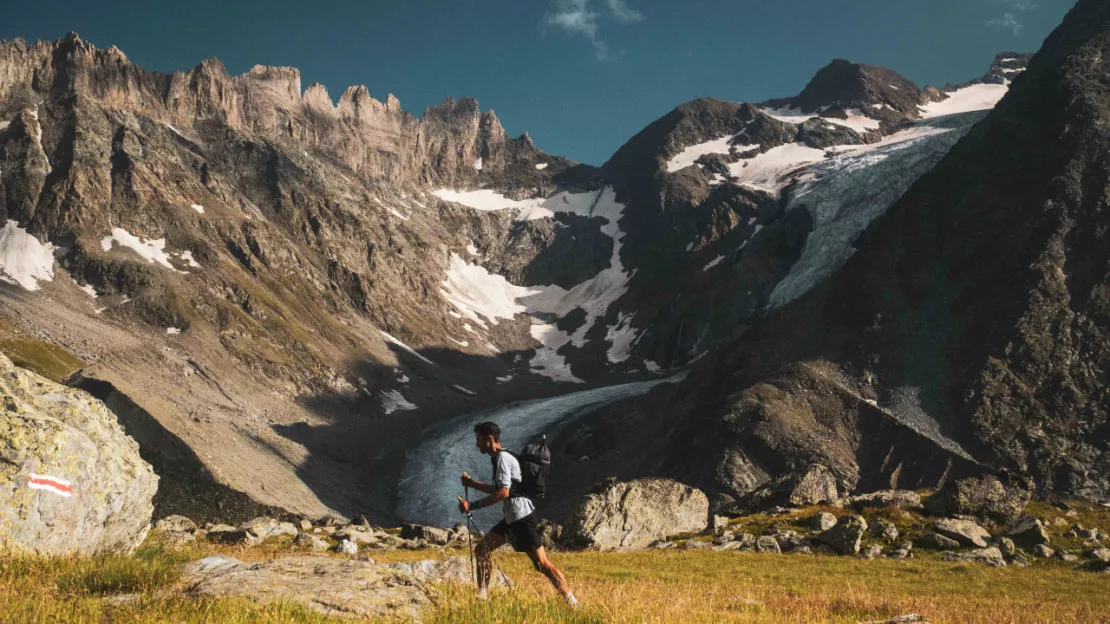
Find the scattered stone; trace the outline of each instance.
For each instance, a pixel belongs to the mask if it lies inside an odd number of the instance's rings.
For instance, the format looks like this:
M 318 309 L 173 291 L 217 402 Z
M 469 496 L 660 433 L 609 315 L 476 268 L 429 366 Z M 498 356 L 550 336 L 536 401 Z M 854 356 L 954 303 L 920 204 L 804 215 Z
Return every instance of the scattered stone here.
M 862 621 L 857 624 L 932 624 L 925 616 L 918 614 L 904 614 L 885 620 Z
M 264 540 L 284 535 L 296 536 L 298 532 L 297 528 L 290 522 L 283 522 L 267 517 L 258 517 L 242 524 L 239 528 L 249 531 L 261 540 Z
M 155 534 L 164 544 L 174 546 L 179 546 L 195 542 L 197 538 L 195 532 L 168 531 Z
M 1099 561 L 1106 563 L 1110 563 L 1110 548 L 1102 547 L 1094 549 L 1088 553 L 1088 556 Z
M 1048 522 L 1049 525 L 1055 527 L 1065 527 L 1068 525 L 1068 521 L 1065 518 L 1057 517 Z
M 624 482 L 607 480 L 588 493 L 575 512 L 566 528 L 566 539 L 573 545 L 604 550 L 620 548 L 638 548 L 671 535 L 702 532 L 707 527 L 708 511 L 708 498 L 699 490 L 669 479 L 650 478 Z
M 814 530 L 821 531 L 825 531 L 835 526 L 837 522 L 837 518 L 833 514 L 826 512 L 819 512 L 811 518 L 811 526 Z
M 1071 553 L 1063 549 L 1059 549 L 1055 554 L 1055 558 L 1059 559 L 1066 562 L 1073 562 L 1078 561 L 1078 556 Z
M 781 553 L 781 549 L 779 543 L 774 537 L 768 536 L 762 536 L 755 539 L 755 551 L 762 553 Z
M 422 550 L 430 547 L 431 543 L 423 539 L 415 539 L 413 540 L 403 540 L 400 546 L 401 549 L 408 550 Z
M 405 524 L 402 526 L 401 539 L 418 540 L 424 540 L 432 544 L 439 545 L 446 545 L 450 542 L 448 530 L 434 527 L 414 524 Z
M 1038 544 L 1033 547 L 1033 553 L 1035 557 L 1048 559 L 1053 556 L 1055 551 L 1051 548 L 1043 544 Z
M 1014 542 L 1009 537 L 1002 537 L 997 540 L 997 544 L 1003 556 L 1007 558 L 1012 558 L 1016 553 L 1016 547 Z
M 306 518 L 303 518 L 298 521 L 298 529 L 302 532 L 313 531 L 313 524 L 311 520 Z
M 725 530 L 729 527 L 729 518 L 726 516 L 718 515 L 714 515 L 712 519 L 711 526 L 712 531 L 716 533 Z
M 1064 533 L 1064 537 L 1070 539 L 1076 539 L 1079 537 L 1078 533 L 1073 530 L 1068 530 L 1068 531 Z
M 718 536 L 714 539 L 714 543 L 721 545 L 734 541 L 736 534 L 730 530 L 726 530 L 717 535 Z
M 358 552 L 358 545 L 347 539 L 341 539 L 336 546 L 336 552 L 347 555 L 356 555 Z
M 1050 542 L 1050 537 L 1048 532 L 1040 520 L 1032 517 L 1026 517 L 1016 521 L 1006 528 L 1003 533 L 1007 537 L 1013 540 L 1015 544 L 1023 547 L 1030 548 L 1039 544 L 1046 544 Z
M 960 542 L 935 532 L 929 532 L 918 540 L 918 544 L 924 548 L 938 550 L 946 550 L 960 547 Z
M 158 521 L 154 526 L 154 532 L 185 532 L 192 533 L 198 529 L 197 525 L 190 519 L 184 516 L 178 515 L 170 515 Z
M 891 559 L 907 559 L 913 557 L 912 551 L 907 549 L 902 548 L 898 548 L 890 552 L 887 557 Z
M 861 554 L 861 557 L 865 559 L 873 559 L 882 556 L 883 550 L 882 546 L 876 544 L 872 544 L 865 548 Z
M 1017 553 L 1011 557 L 1009 561 L 1010 565 L 1017 567 L 1027 567 L 1030 565 L 1030 561 L 1021 553 Z
M 374 533 L 372 528 L 361 525 L 349 524 L 333 532 L 332 537 L 337 540 L 347 540 L 357 545 L 372 544 L 378 541 L 378 536 Z
M 897 528 L 892 522 L 882 519 L 876 519 L 871 529 L 872 534 L 883 539 L 889 543 L 895 542 L 898 538 L 900 534 Z
M 836 477 L 826 466 L 814 464 L 803 471 L 783 475 L 740 497 L 735 506 L 735 512 L 744 513 L 767 510 L 773 507 L 798 507 L 819 504 L 836 500 L 838 496 Z
M 991 536 L 988 531 L 974 522 L 969 520 L 953 518 L 945 518 L 934 521 L 934 531 L 955 540 L 965 546 L 986 547 Z
M 994 567 L 1005 567 L 1006 563 L 999 548 L 994 546 L 980 548 L 966 552 L 958 552 L 946 551 L 941 554 L 941 559 L 947 561 L 981 563 Z
M 796 552 L 803 547 L 808 545 L 806 539 L 801 535 L 795 531 L 791 530 L 778 530 L 772 535 L 778 543 L 782 552 L 788 553 L 792 553 Z
M 115 414 L 100 401 L 83 391 L 69 388 L 15 366 L 6 356 L 0 356 L 0 542 L 19 551 L 33 552 L 44 555 L 92 554 L 134 551 L 148 534 L 153 510 L 152 502 L 159 480 L 150 466 L 140 457 L 138 444 L 124 433 Z
M 859 554 L 862 537 L 867 530 L 868 526 L 863 516 L 853 515 L 838 519 L 836 526 L 821 533 L 816 538 L 822 542 L 834 548 L 842 554 Z
M 1020 517 L 1031 498 L 1031 491 L 1015 477 L 1004 475 L 1005 483 L 998 476 L 987 475 L 954 480 L 949 482 L 935 493 L 923 501 L 924 508 L 927 513 L 938 516 L 966 515 L 986 519 L 1005 524 L 1013 521 Z
M 883 490 L 865 494 L 853 496 L 841 500 L 845 506 L 852 506 L 858 508 L 898 507 L 908 510 L 918 510 L 922 508 L 922 502 L 920 496 L 916 492 L 908 490 Z
M 245 529 L 236 528 L 225 525 L 217 525 L 207 532 L 207 540 L 223 544 L 246 546 L 254 546 L 262 542 L 262 539 Z
M 650 545 L 649 548 L 656 549 L 669 549 L 678 547 L 677 543 L 665 540 L 658 540 Z
M 327 551 L 330 547 L 327 541 L 309 533 L 301 532 L 294 540 L 294 545 L 301 548 L 305 548 L 316 551 Z M 357 545 L 356 550 L 357 553 Z
M 686 540 L 683 546 L 686 549 L 703 549 L 710 548 L 714 545 L 710 542 L 701 540 L 694 539 Z

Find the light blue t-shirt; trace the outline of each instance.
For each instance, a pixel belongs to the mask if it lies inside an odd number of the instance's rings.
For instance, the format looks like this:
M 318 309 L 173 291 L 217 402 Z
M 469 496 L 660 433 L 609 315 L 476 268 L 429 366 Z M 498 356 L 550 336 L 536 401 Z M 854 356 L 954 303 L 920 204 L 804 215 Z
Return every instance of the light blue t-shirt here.
M 511 488 L 513 481 L 522 481 L 522 474 L 519 462 L 511 453 L 504 451 L 498 453 L 493 475 L 494 485 L 499 488 Z M 532 513 L 536 509 L 528 497 L 511 497 L 503 501 L 505 523 L 512 523 Z

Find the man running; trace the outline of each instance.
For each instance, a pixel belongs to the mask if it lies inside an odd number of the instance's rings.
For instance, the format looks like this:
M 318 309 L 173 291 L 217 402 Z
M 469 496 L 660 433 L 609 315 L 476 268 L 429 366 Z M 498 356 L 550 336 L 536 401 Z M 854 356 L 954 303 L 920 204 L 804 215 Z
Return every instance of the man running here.
M 564 575 L 548 557 L 536 527 L 538 521 L 533 501 L 527 497 L 514 493 L 514 486 L 523 480 L 519 461 L 501 446 L 499 426 L 492 422 L 484 422 L 475 426 L 476 445 L 480 452 L 491 457 L 493 465 L 493 484 L 486 484 L 475 480 L 464 474 L 462 478 L 462 485 L 490 495 L 477 501 L 460 501 L 459 508 L 462 513 L 503 502 L 504 519 L 490 530 L 475 550 L 478 566 L 478 595 L 480 599 L 487 600 L 487 590 L 492 570 L 491 553 L 508 541 L 516 551 L 526 553 L 536 568 L 548 578 L 570 606 L 576 608 L 579 604 L 567 585 Z

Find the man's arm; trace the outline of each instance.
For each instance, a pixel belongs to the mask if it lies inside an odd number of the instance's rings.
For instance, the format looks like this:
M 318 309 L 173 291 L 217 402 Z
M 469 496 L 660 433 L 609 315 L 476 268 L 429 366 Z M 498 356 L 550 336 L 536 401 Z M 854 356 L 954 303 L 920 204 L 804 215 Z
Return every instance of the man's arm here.
M 469 475 L 464 473 L 462 477 L 462 485 L 479 491 L 488 494 L 493 494 L 498 488 L 491 484 L 483 483 L 473 479 Z
M 491 495 L 477 501 L 460 503 L 460 507 L 463 512 L 486 507 L 493 505 L 510 497 L 510 488 L 496 488 L 493 486 L 486 485 L 491 491 Z

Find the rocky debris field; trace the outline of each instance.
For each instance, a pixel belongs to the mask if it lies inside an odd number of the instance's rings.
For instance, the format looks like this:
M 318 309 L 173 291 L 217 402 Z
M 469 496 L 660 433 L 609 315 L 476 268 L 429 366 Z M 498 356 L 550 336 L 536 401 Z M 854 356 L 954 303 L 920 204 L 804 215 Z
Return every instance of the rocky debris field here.
M 544 520 L 539 527 L 546 546 L 552 550 L 616 550 L 675 549 L 845 556 L 867 559 L 911 559 L 922 556 L 957 562 L 980 563 L 995 567 L 1025 567 L 1039 562 L 1065 564 L 1083 570 L 1110 573 L 1110 508 L 1082 503 L 1029 503 L 1027 498 L 1000 518 L 997 514 L 998 493 L 1004 490 L 994 476 L 974 480 L 977 490 L 965 481 L 927 495 L 909 490 L 886 490 L 813 504 L 771 507 L 758 512 L 737 516 L 709 515 L 705 495 L 698 490 L 667 479 L 645 479 L 628 482 L 605 481 L 584 498 L 566 528 Z M 245 547 L 284 544 L 293 552 L 332 552 L 353 557 L 388 550 L 448 550 L 468 547 L 469 540 L 480 541 L 482 534 L 470 535 L 465 523 L 446 528 L 409 524 L 391 528 L 373 526 L 364 520 L 348 524 L 330 517 L 321 520 L 260 517 L 236 526 L 208 523 L 201 527 L 183 516 L 169 516 L 155 524 L 153 538 L 173 545 L 204 541 Z M 953 491 L 964 493 L 959 510 L 980 509 L 979 513 L 932 514 L 929 510 L 952 509 Z

